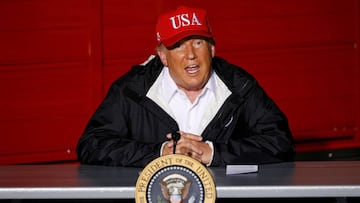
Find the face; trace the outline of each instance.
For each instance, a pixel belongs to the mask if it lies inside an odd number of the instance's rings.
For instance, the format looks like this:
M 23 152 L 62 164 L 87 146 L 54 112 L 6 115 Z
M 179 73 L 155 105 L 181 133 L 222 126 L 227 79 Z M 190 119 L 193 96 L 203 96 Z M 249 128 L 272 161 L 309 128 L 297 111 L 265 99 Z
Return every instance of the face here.
M 207 82 L 210 76 L 211 68 L 211 61 L 214 56 L 215 52 L 215 46 L 210 43 L 206 40 L 201 38 L 189 38 L 181 41 L 173 47 L 169 48 L 162 47 L 158 49 L 158 54 L 161 60 L 164 65 L 168 66 L 170 75 L 180 89 L 187 91 L 197 91 L 202 89 Z

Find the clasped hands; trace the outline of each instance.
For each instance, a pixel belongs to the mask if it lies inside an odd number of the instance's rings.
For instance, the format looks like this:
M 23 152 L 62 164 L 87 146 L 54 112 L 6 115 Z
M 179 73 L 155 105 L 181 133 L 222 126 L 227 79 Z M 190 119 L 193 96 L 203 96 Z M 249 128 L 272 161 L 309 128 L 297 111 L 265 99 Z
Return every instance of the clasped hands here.
M 190 133 L 180 132 L 180 138 L 177 142 L 176 149 L 175 153 L 189 156 L 199 161 L 204 164 L 208 164 L 210 162 L 212 154 L 212 150 L 210 146 L 206 143 L 202 141 L 202 137 L 197 135 L 192 134 Z M 165 136 L 169 139 L 164 146 L 163 150 L 162 155 L 166 155 L 173 154 L 173 150 L 174 144 L 171 133 L 170 133 Z

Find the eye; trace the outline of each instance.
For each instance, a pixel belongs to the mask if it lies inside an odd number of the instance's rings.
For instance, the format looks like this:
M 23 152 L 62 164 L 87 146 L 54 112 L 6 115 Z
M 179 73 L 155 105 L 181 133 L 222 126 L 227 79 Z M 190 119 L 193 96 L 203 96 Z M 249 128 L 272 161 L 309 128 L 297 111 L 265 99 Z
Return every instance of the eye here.
M 198 47 L 202 45 L 203 45 L 204 41 L 205 40 L 203 40 L 197 39 L 199 40 L 194 40 L 193 45 L 194 47 Z

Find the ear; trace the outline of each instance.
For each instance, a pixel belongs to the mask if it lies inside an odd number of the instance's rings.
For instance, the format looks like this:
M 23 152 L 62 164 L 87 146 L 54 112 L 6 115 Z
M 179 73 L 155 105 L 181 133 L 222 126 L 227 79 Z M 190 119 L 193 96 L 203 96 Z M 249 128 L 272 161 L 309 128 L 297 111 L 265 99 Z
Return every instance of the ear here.
M 213 58 L 215 55 L 215 46 L 214 45 L 210 45 L 212 46 L 210 47 L 212 56 Z
M 159 55 L 160 59 L 162 62 L 164 66 L 168 66 L 167 63 L 166 55 L 164 51 L 160 48 L 161 49 L 157 49 L 157 54 Z

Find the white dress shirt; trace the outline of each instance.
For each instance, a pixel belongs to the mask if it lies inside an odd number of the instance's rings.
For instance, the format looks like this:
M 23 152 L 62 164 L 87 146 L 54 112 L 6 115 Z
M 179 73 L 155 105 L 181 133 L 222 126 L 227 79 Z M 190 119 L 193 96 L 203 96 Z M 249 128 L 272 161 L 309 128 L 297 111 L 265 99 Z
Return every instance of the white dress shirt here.
M 192 104 L 190 100 L 186 95 L 185 92 L 179 89 L 169 73 L 168 67 L 164 67 L 161 73 L 147 93 L 147 97 L 151 98 L 155 102 L 167 112 L 178 124 L 181 131 L 201 136 L 202 133 L 205 128 L 213 118 L 226 99 L 231 93 L 224 83 L 220 79 L 214 71 L 212 72 L 208 82 Z M 210 146 L 213 150 L 213 146 L 211 142 L 207 142 Z

